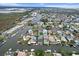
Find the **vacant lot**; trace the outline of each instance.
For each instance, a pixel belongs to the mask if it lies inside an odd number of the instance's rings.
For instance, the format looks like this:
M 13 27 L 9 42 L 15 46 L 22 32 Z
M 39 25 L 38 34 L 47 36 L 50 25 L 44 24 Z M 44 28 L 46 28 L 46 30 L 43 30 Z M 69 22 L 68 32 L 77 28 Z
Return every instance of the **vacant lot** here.
M 0 31 L 4 31 L 16 25 L 18 21 L 19 23 L 20 21 L 20 19 L 23 15 L 28 14 L 27 12 L 25 13 L 3 13 L 1 14 L 0 12 Z

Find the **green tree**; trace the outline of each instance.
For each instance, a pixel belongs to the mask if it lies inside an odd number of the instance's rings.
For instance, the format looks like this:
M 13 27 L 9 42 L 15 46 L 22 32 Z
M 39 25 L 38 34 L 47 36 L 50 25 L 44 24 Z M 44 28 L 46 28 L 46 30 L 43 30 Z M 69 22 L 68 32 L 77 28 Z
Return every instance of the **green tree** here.
M 52 29 L 52 26 L 48 25 L 50 26 L 46 26 L 47 31 L 48 30 Z
M 0 35 L 0 41 L 3 41 L 5 38 L 3 35 Z
M 35 53 L 36 56 L 44 56 L 45 52 L 42 50 L 36 50 Z
M 33 26 L 34 24 L 33 25 L 32 20 L 29 20 L 28 22 L 28 26 Z
M 70 40 L 69 43 L 70 46 L 72 46 L 76 43 L 75 42 L 74 40 Z
M 64 56 L 71 56 L 73 54 L 72 50 L 67 49 L 63 47 L 61 49 L 60 47 L 59 53 L 63 54 L 61 55 Z
M 44 22 L 45 25 L 47 21 L 48 23 L 48 19 L 46 18 L 40 20 L 43 22 Z
M 65 45 L 65 41 L 61 41 L 61 45 L 64 46 Z

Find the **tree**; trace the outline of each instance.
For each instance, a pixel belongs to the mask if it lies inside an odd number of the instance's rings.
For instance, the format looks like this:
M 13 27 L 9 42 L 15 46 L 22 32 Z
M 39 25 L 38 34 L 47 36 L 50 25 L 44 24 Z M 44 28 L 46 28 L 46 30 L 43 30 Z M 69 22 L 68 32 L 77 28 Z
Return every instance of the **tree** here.
M 59 53 L 63 54 L 61 55 L 64 56 L 71 56 L 73 53 L 73 51 L 65 48 L 63 46 L 61 49 L 60 47 Z
M 19 54 L 15 52 L 14 55 L 15 56 L 17 56 Z
M 47 31 L 48 30 L 52 29 L 52 26 L 46 26 Z
M 40 32 L 40 35 L 43 35 L 43 32 Z
M 70 40 L 69 43 L 70 46 L 72 46 L 76 43 L 75 42 L 74 40 Z
M 42 50 L 36 50 L 35 53 L 36 56 L 44 56 L 45 52 Z
M 33 26 L 34 24 L 33 25 L 32 20 L 29 20 L 28 22 L 28 26 Z
M 3 35 L 0 35 L 0 41 L 3 41 L 5 38 Z
M 45 25 L 47 21 L 48 23 L 48 19 L 46 18 L 40 20 L 43 22 L 44 22 Z
M 50 52 L 45 52 L 45 56 L 51 56 L 54 55 Z
M 75 44 L 75 41 L 73 40 L 70 41 L 71 44 Z
M 65 45 L 65 41 L 61 41 L 61 45 L 64 46 Z

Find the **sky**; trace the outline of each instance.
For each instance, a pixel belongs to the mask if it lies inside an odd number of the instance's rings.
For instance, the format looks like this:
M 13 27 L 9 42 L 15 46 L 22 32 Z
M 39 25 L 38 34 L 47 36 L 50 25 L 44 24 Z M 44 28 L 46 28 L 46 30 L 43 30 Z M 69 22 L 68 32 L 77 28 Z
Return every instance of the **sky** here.
M 68 8 L 79 8 L 79 3 L 0 3 L 0 7 L 55 7 Z

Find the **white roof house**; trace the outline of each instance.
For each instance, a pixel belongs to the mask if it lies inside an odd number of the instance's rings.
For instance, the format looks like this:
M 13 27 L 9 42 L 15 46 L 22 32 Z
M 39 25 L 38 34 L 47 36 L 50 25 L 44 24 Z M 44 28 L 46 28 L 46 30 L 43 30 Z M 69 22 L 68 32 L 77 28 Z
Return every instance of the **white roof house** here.
M 31 39 L 35 41 L 36 41 L 36 37 L 35 36 L 31 36 Z
M 63 56 L 59 53 L 54 53 L 53 52 L 54 56 Z
M 79 40 L 75 40 L 77 46 L 78 44 L 79 46 Z
M 74 23 L 77 25 L 79 25 L 79 23 Z
M 26 41 L 24 40 L 29 40 L 30 36 L 28 34 L 27 36 L 23 36 L 23 40 Z
M 28 30 L 29 34 L 33 35 L 33 31 L 34 30 L 30 29 Z
M 64 27 L 62 26 L 64 25 L 59 25 L 60 28 Z
M 45 29 L 43 29 L 43 34 L 46 34 L 47 36 L 47 30 Z
M 76 54 L 72 54 L 72 56 L 79 56 L 79 55 Z
M 35 51 L 35 49 L 31 49 L 31 52 Z
M 57 33 L 61 36 L 62 35 L 62 31 L 57 31 Z
M 68 41 L 64 38 L 66 37 L 61 36 L 61 40 L 64 41 Z
M 37 14 L 37 12 L 33 12 L 31 16 L 36 16 Z
M 48 49 L 44 52 L 50 52 L 52 51 Z

